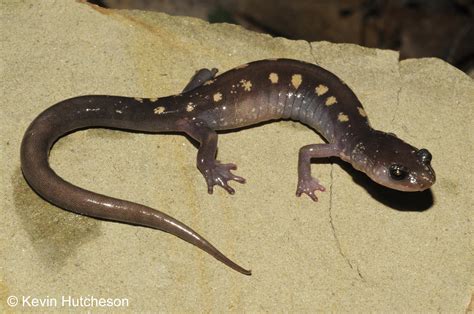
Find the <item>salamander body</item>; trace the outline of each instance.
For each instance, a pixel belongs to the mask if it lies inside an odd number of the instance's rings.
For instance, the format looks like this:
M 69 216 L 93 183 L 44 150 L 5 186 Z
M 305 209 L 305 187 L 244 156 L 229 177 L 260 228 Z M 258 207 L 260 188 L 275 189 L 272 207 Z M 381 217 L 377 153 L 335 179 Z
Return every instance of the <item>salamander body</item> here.
M 350 88 L 335 75 L 316 65 L 290 59 L 275 59 L 258 61 L 243 65 L 217 76 L 217 69 L 198 71 L 181 94 L 159 98 L 136 98 L 100 95 L 82 96 L 61 101 L 42 112 L 31 124 L 26 131 L 21 146 L 21 165 L 24 176 L 34 190 L 48 201 L 64 209 L 84 215 L 154 228 L 170 233 L 200 248 L 239 272 L 250 276 L 250 272 L 233 262 L 192 229 L 164 213 L 146 206 L 88 191 L 63 180 L 49 167 L 48 154 L 55 141 L 62 136 L 74 130 L 93 127 L 100 127 L 149 132 L 183 132 L 200 142 L 197 158 L 197 166 L 205 178 L 210 194 L 216 184 L 231 193 L 235 192 L 227 183 L 232 180 L 243 183 L 244 179 L 231 173 L 237 168 L 233 163 L 223 164 L 216 160 L 217 140 L 216 131 L 234 129 L 271 120 L 289 119 L 302 122 L 322 135 L 327 140 L 326 144 L 313 144 L 302 147 L 299 153 L 297 195 L 306 194 L 316 202 L 316 190 L 324 191 L 324 187 L 311 175 L 310 162 L 311 158 L 338 157 L 352 164 L 354 168 L 364 172 L 374 181 L 390 188 L 405 191 L 421 191 L 430 187 L 435 181 L 435 174 L 430 164 L 431 154 L 425 149 L 417 149 L 391 134 L 372 129 L 362 105 Z

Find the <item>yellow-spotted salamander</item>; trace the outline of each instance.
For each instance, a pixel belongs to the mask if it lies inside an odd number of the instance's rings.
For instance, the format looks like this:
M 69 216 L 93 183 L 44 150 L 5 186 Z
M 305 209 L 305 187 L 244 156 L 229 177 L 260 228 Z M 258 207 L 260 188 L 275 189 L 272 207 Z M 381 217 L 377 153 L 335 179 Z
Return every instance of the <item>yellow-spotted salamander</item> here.
M 403 191 L 421 191 L 430 187 L 435 181 L 435 173 L 430 165 L 431 155 L 427 149 L 417 149 L 392 134 L 375 130 L 371 128 L 365 111 L 353 91 L 335 75 L 317 65 L 289 59 L 275 59 L 258 61 L 242 65 L 218 76 L 215 68 L 198 70 L 181 94 L 166 97 L 149 99 L 99 95 L 82 96 L 61 101 L 42 112 L 31 124 L 25 132 L 21 147 L 21 167 L 25 178 L 36 192 L 54 205 L 79 214 L 153 228 L 168 232 L 200 248 L 232 268 L 248 276 L 252 273 L 230 260 L 191 228 L 162 212 L 143 205 L 98 194 L 78 187 L 60 178 L 50 167 L 48 161 L 49 151 L 57 139 L 74 130 L 92 127 L 103 127 L 148 132 L 184 132 L 200 143 L 197 155 L 197 167 L 203 175 L 211 194 L 215 185 L 220 186 L 230 193 L 234 193 L 228 182 L 233 180 L 244 184 L 244 179 L 231 173 L 237 166 L 231 163 L 224 164 L 216 160 L 217 140 L 216 131 L 233 129 L 256 124 L 263 121 L 286 119 L 299 121 L 320 133 L 327 140 L 326 144 L 313 144 L 302 147 L 299 152 L 297 195 L 306 194 L 316 202 L 315 190 L 324 191 L 324 187 L 311 175 L 310 162 L 312 158 L 338 157 L 364 172 L 374 181 L 390 188 Z

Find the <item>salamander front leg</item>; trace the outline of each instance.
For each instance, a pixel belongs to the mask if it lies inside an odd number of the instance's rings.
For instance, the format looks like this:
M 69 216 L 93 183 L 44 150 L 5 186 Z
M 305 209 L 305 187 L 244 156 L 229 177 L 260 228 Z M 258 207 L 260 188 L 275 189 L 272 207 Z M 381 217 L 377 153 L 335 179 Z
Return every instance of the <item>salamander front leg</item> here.
M 238 168 L 234 163 L 222 164 L 215 159 L 217 148 L 217 133 L 206 125 L 204 121 L 199 120 L 189 121 L 187 120 L 178 122 L 179 129 L 198 141 L 200 144 L 197 156 L 197 167 L 203 175 L 206 181 L 208 188 L 208 193 L 212 195 L 214 185 L 218 185 L 225 189 L 228 193 L 232 194 L 236 193 L 234 189 L 228 185 L 228 181 L 233 180 L 240 183 L 245 183 L 245 179 L 239 176 L 232 174 L 230 170 L 235 170 Z
M 219 70 L 215 68 L 209 69 L 211 70 L 207 69 L 204 68 L 197 71 L 183 90 L 182 93 L 184 93 L 194 89 L 204 84 L 205 82 L 214 78 L 218 71 Z
M 315 193 L 316 190 L 325 191 L 325 187 L 319 183 L 319 181 L 311 176 L 311 158 L 322 158 L 334 156 L 338 156 L 339 151 L 334 144 L 315 144 L 302 147 L 299 152 L 298 169 L 298 183 L 297 187 L 296 196 L 300 197 L 303 193 L 308 195 L 313 201 L 317 201 L 318 199 Z

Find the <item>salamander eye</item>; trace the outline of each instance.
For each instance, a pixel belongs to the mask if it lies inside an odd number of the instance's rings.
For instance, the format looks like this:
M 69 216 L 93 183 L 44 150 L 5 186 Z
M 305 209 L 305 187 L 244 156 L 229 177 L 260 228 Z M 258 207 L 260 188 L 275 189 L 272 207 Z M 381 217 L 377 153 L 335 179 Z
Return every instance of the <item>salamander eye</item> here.
M 432 158 L 432 156 L 430 152 L 426 149 L 422 148 L 417 153 L 417 154 L 420 158 L 422 162 L 422 163 L 427 164 L 431 162 Z
M 392 179 L 397 180 L 402 180 L 408 176 L 408 172 L 407 168 L 401 165 L 397 164 L 392 164 L 389 168 L 390 175 Z

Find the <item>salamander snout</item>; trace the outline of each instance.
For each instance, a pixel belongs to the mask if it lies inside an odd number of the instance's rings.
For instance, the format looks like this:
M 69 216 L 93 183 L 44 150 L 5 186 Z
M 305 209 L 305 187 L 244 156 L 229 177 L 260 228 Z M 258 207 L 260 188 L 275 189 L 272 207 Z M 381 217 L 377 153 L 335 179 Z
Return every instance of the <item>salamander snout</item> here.
M 409 162 L 393 163 L 388 167 L 389 171 L 388 171 L 391 182 L 384 185 L 386 185 L 397 190 L 406 191 L 422 191 L 430 187 L 435 181 L 435 174 L 430 164 L 431 158 L 431 154 L 426 149 L 422 149 L 415 153 L 417 157 L 414 163 L 410 161 Z
M 398 190 L 411 192 L 422 191 L 431 187 L 435 182 L 436 178 L 435 173 L 431 166 L 432 154 L 426 149 L 417 149 L 398 138 L 392 135 L 380 132 L 368 138 L 352 152 L 352 163 L 354 167 L 363 171 L 374 181 L 387 187 Z

